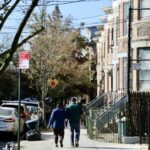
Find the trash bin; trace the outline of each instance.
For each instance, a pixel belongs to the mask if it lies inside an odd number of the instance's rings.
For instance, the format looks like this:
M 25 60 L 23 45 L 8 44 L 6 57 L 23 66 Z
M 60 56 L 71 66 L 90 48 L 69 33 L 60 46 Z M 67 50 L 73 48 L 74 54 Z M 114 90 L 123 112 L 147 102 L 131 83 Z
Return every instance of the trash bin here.
M 34 119 L 26 121 L 26 123 L 27 131 L 35 129 L 38 129 L 39 123 L 40 122 L 36 119 Z

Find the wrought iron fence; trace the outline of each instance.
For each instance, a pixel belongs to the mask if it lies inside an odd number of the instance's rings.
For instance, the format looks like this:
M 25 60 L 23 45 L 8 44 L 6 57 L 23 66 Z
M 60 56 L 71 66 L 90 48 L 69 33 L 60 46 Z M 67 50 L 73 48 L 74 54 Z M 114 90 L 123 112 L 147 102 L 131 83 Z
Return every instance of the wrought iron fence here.
M 129 137 L 130 136 L 139 136 L 141 145 L 142 143 L 147 143 L 148 133 L 148 121 L 150 116 L 148 116 L 148 111 L 149 105 L 148 105 L 150 101 L 150 92 L 134 92 L 130 93 L 130 96 L 128 104 L 128 112 L 127 116 L 128 120 L 128 124 L 127 129 Z
M 117 115 L 121 112 L 123 112 L 124 108 L 121 107 L 124 107 L 127 99 L 125 91 L 120 93 L 113 93 L 109 93 L 99 99 L 99 102 L 94 103 L 94 106 L 91 105 L 90 109 L 88 109 L 89 115 L 88 114 L 87 125 L 88 133 L 90 138 L 95 138 L 98 140 L 108 142 L 120 142 L 121 140 L 119 139 L 118 132 L 119 128 L 118 124 L 120 123 L 117 118 L 118 118 Z M 95 105 L 96 103 L 100 104 L 102 105 Z
M 150 133 L 150 129 L 148 129 L 148 126 L 150 126 L 149 117 L 150 117 L 148 113 L 150 101 L 150 92 L 131 92 L 129 96 L 129 100 L 125 93 L 121 95 L 121 97 L 118 95 L 112 104 L 112 105 L 102 105 L 103 106 L 96 108 L 88 110 L 89 114 L 87 120 L 87 125 L 88 133 L 90 138 L 94 138 L 101 141 L 108 142 L 122 142 L 122 136 L 131 136 L 129 137 L 135 136 L 139 136 L 140 141 L 138 141 L 142 144 L 143 143 L 147 143 L 148 141 L 148 130 Z

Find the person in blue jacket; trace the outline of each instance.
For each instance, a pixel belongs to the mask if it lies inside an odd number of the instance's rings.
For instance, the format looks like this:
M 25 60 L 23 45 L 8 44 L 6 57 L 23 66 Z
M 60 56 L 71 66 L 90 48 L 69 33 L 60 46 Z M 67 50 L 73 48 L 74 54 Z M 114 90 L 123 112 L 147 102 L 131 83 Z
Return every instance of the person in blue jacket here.
M 60 141 L 60 146 L 63 147 L 64 132 L 65 124 L 65 120 L 67 116 L 66 117 L 66 112 L 64 111 L 63 106 L 61 103 L 58 103 L 57 106 L 57 108 L 53 109 L 52 113 L 51 114 L 48 125 L 48 128 L 52 127 L 53 129 L 54 134 L 54 138 L 55 146 L 58 147 L 58 138 L 60 137 L 59 143 Z

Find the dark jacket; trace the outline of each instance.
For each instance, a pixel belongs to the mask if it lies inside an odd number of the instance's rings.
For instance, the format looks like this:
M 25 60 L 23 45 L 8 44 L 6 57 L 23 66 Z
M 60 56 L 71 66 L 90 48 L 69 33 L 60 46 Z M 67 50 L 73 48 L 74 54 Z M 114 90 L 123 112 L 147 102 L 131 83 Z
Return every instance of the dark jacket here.
M 65 127 L 64 124 L 66 117 L 66 113 L 63 109 L 57 108 L 53 110 L 49 120 L 49 126 L 50 126 L 55 129 L 57 128 L 61 129 Z
M 81 105 L 80 105 L 77 103 L 72 102 L 72 103 L 67 106 L 66 110 L 68 119 L 69 119 L 69 123 L 72 124 L 79 124 L 80 122 L 80 118 L 82 113 L 82 109 Z

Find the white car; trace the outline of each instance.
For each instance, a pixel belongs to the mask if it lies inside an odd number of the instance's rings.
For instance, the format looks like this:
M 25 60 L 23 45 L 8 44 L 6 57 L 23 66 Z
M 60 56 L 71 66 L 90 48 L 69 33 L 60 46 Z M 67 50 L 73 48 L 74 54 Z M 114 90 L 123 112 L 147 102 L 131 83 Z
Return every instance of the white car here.
M 21 117 L 24 121 L 24 123 L 28 120 L 32 119 L 31 118 L 29 113 L 28 115 L 28 110 L 25 104 L 21 104 L 20 107 L 20 111 Z M 17 102 L 10 102 L 12 103 L 8 102 L 4 102 L 6 103 L 2 103 L 1 106 L 4 107 L 16 108 L 18 112 L 18 107 L 19 103 Z
M 14 108 L 4 107 L 0 107 L 0 132 L 4 132 L 11 133 L 15 136 L 17 136 L 18 128 L 18 114 L 16 109 Z M 21 120 L 20 127 L 20 133 L 24 132 L 23 131 L 23 123 Z

